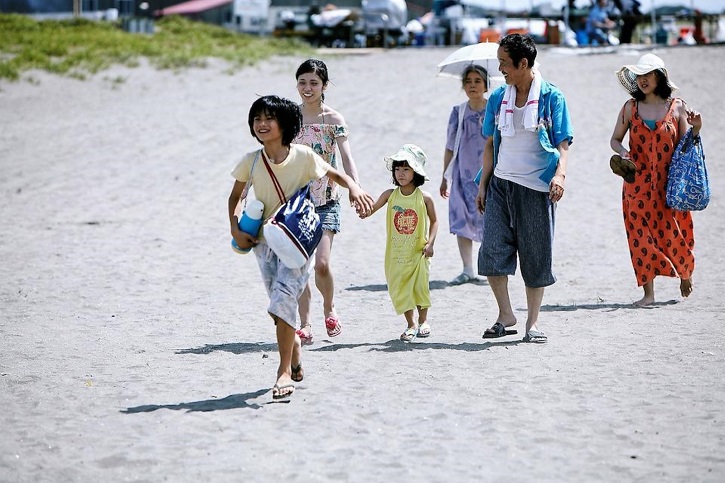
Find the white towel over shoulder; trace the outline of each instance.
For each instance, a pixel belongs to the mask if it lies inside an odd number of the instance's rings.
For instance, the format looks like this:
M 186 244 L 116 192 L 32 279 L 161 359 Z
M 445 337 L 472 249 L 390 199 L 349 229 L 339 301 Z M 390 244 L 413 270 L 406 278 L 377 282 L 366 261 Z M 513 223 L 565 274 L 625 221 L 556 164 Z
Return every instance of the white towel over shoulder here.
M 524 128 L 529 131 L 534 131 L 538 123 L 538 114 L 539 100 L 541 89 L 541 74 L 536 68 L 533 71 L 534 76 L 527 101 L 524 107 L 523 124 Z M 507 85 L 505 91 L 499 114 L 499 128 L 501 135 L 509 137 L 514 136 L 515 130 L 513 123 L 513 111 L 515 104 L 517 91 L 515 86 Z

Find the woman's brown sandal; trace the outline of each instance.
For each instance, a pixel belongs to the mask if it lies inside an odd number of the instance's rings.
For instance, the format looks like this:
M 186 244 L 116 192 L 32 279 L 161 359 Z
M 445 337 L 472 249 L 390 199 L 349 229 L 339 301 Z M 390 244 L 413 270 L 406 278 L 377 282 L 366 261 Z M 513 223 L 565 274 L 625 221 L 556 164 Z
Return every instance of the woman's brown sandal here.
M 623 158 L 619 155 L 614 154 L 610 159 L 610 167 L 615 174 L 619 176 L 623 177 L 624 181 L 628 183 L 632 183 L 635 179 L 636 169 L 636 165 L 629 159 Z

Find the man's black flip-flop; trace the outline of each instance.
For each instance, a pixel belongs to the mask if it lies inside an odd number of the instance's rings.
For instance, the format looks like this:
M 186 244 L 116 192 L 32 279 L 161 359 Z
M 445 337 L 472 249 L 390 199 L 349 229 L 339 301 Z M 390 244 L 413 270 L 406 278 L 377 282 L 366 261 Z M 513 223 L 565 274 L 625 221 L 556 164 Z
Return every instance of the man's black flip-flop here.
M 496 338 L 503 337 L 509 335 L 513 335 L 519 333 L 514 329 L 507 329 L 501 322 L 496 322 L 491 328 L 486 330 L 483 335 L 483 338 Z

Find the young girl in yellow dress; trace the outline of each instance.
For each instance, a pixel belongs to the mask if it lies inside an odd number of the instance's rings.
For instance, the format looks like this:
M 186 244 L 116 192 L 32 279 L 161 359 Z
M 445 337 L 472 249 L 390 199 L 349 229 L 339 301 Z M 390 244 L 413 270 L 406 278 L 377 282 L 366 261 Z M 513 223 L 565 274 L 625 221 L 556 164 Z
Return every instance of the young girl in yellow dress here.
M 435 253 L 433 248 L 438 228 L 438 223 L 433 200 L 430 194 L 419 189 L 428 178 L 425 172 L 426 154 L 414 144 L 406 144 L 394 155 L 385 158 L 386 166 L 392 173 L 392 181 L 398 188 L 387 190 L 381 194 L 369 214 L 361 213 L 361 218 L 365 218 L 387 204 L 387 238 L 385 260 L 385 273 L 390 297 L 396 312 L 405 316 L 407 327 L 400 337 L 401 341 L 410 342 L 416 337 L 429 337 L 431 328 L 427 320 L 428 309 L 431 305 L 429 287 L 430 258 Z M 413 316 L 416 309 L 418 314 L 417 324 Z

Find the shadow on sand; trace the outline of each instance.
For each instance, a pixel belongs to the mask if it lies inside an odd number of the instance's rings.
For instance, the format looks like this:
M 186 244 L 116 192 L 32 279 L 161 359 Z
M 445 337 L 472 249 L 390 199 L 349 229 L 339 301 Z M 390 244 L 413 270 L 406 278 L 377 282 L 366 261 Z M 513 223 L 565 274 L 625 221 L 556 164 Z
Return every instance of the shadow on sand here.
M 354 286 L 347 287 L 345 290 L 352 291 L 387 292 L 387 284 L 368 284 L 370 285 Z M 429 290 L 439 290 L 454 286 L 458 286 L 442 280 L 433 280 L 429 281 Z M 481 278 L 467 282 L 468 284 L 480 286 L 487 286 L 488 284 L 486 280 Z
M 260 342 L 252 343 L 240 343 L 208 344 L 204 346 L 195 348 L 181 349 L 175 352 L 177 354 L 207 354 L 218 351 L 230 352 L 234 354 L 242 354 L 262 352 L 277 352 L 277 343 L 271 343 Z
M 257 398 L 268 392 L 271 389 L 262 389 L 255 392 L 243 394 L 233 394 L 221 399 L 212 399 L 163 405 L 143 405 L 134 407 L 130 407 L 119 412 L 126 414 L 146 413 L 155 411 L 160 409 L 179 410 L 185 410 L 188 412 L 196 412 L 194 411 L 206 412 L 235 409 L 259 409 L 263 407 L 255 403 L 247 403 L 248 400 Z
M 339 350 L 365 348 L 372 352 L 402 352 L 420 350 L 457 350 L 469 352 L 479 352 L 498 347 L 511 347 L 523 343 L 522 339 L 477 343 L 467 342 L 456 344 L 429 342 L 419 339 L 407 344 L 395 338 L 387 341 L 351 344 L 336 344 L 329 341 L 330 345 L 306 349 L 313 352 L 334 352 Z M 144 405 L 125 409 L 120 412 L 128 414 L 151 412 L 160 409 L 199 411 L 203 412 L 241 408 L 260 409 L 260 404 L 246 402 L 267 393 L 270 389 L 263 389 L 252 393 L 231 395 L 221 399 L 214 399 L 167 405 Z M 200 347 L 177 350 L 175 354 L 208 354 L 218 351 L 230 352 L 234 354 L 243 354 L 263 352 L 274 352 L 278 349 L 276 343 L 261 342 L 249 343 L 239 342 L 235 343 L 209 344 Z M 571 312 L 581 310 L 606 311 L 650 309 L 677 304 L 676 299 L 657 303 L 646 307 L 637 307 L 630 303 L 604 303 L 561 305 L 544 305 L 540 308 L 542 312 Z M 385 284 L 350 287 L 346 290 L 384 291 L 388 289 Z M 431 289 L 451 286 L 446 281 L 431 282 Z M 289 400 L 273 401 L 276 402 L 289 402 Z
M 636 306 L 632 303 L 606 303 L 584 304 L 560 305 L 542 305 L 541 310 L 543 312 L 569 312 L 581 310 L 595 310 L 612 311 L 621 309 L 628 310 L 649 310 L 664 306 L 674 305 L 678 303 L 677 299 L 661 302 L 656 302 L 652 305 L 641 307 Z
M 382 342 L 374 342 L 351 344 L 337 344 L 327 341 L 330 345 L 319 347 L 313 347 L 307 346 L 307 350 L 313 352 L 328 352 L 346 349 L 367 348 L 371 351 L 384 352 L 400 352 L 418 350 L 438 349 L 447 350 L 459 350 L 473 352 L 485 350 L 498 346 L 516 346 L 521 340 L 495 342 L 450 344 L 437 342 L 429 342 L 418 339 L 411 343 L 402 342 L 398 338 Z M 217 351 L 223 351 L 238 354 L 245 354 L 259 352 L 277 352 L 277 343 L 263 343 L 240 343 L 210 344 L 197 348 L 181 349 L 175 354 L 207 354 Z
M 314 352 L 332 352 L 346 349 L 367 348 L 372 352 L 402 352 L 420 350 L 459 350 L 469 352 L 475 352 L 487 350 L 497 347 L 504 347 L 515 346 L 523 342 L 519 339 L 495 342 L 451 344 L 418 340 L 411 343 L 403 342 L 397 339 L 392 339 L 387 341 L 374 343 L 344 344 L 333 344 L 321 347 L 307 349 Z M 264 407 L 257 403 L 249 403 L 248 401 L 257 398 L 270 391 L 270 389 L 262 389 L 255 392 L 243 394 L 233 394 L 221 399 L 212 399 L 161 405 L 153 404 L 130 407 L 120 411 L 125 414 L 147 413 L 162 409 L 206 412 L 235 409 L 259 409 Z M 209 354 L 216 351 L 223 351 L 239 354 L 276 351 L 277 345 L 273 343 L 241 343 L 207 344 L 201 347 L 177 350 L 176 354 Z M 281 403 L 289 403 L 289 399 L 268 402 L 264 404 Z
M 456 344 L 441 343 L 435 342 L 430 343 L 421 341 L 418 339 L 411 343 L 403 342 L 398 339 L 392 339 L 386 342 L 378 343 L 340 344 L 334 344 L 322 347 L 307 349 L 312 352 L 332 352 L 345 349 L 354 349 L 362 347 L 368 347 L 369 351 L 380 352 L 401 352 L 432 349 L 437 350 L 457 350 L 471 352 L 477 352 L 487 350 L 494 347 L 515 346 L 523 342 L 520 339 L 496 342 L 474 343 L 467 342 Z

